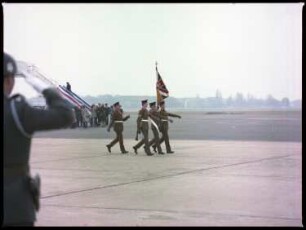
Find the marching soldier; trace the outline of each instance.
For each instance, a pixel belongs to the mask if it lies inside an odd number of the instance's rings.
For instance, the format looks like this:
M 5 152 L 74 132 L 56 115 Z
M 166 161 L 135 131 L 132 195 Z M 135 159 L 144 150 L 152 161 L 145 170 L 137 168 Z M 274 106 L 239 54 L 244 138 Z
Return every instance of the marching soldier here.
M 3 217 L 2 226 L 33 226 L 36 219 L 36 213 L 39 209 L 40 189 L 40 179 L 39 175 L 32 177 L 30 173 L 30 163 L 29 165 L 31 141 L 33 134 L 37 131 L 64 128 L 70 127 L 74 120 L 74 115 L 71 104 L 61 97 L 57 90 L 48 86 L 41 80 L 32 76 L 25 71 L 20 72 L 17 68 L 16 63 L 11 56 L 3 53 L 3 88 L 4 96 L 3 100 L 4 118 L 4 138 L 3 167 Z M 45 97 L 48 108 L 44 110 L 34 108 L 29 105 L 23 96 L 18 94 L 14 96 L 10 97 L 14 84 L 17 71 L 26 78 L 25 79 L 31 86 Z
M 153 102 L 149 104 L 151 109 L 150 108 L 149 114 L 151 119 L 151 128 L 153 132 L 154 136 L 154 138 L 149 142 L 149 146 L 151 146 L 154 144 L 155 147 L 154 150 L 156 153 L 156 146 L 158 150 L 158 154 L 165 154 L 162 151 L 160 144 L 159 134 L 160 118 L 159 112 L 157 111 L 156 102 Z
M 154 154 L 152 153 L 151 152 L 149 146 L 148 134 L 149 124 L 148 126 L 149 118 L 149 113 L 147 109 L 148 104 L 147 101 L 148 100 L 143 100 L 142 103 L 142 108 L 143 109 L 139 110 L 137 121 L 137 136 L 141 131 L 143 134 L 143 139 L 140 141 L 134 146 L 133 147 L 135 154 L 137 154 L 137 149 L 141 147 L 144 143 L 145 145 L 145 151 L 148 156 L 152 156 Z
M 165 109 L 165 102 L 163 101 L 159 103 L 161 108 L 160 111 L 161 124 L 160 122 L 160 129 L 162 133 L 162 136 L 160 140 L 160 146 L 164 140 L 165 141 L 166 149 L 168 154 L 174 153 L 174 151 L 172 151 L 170 146 L 168 132 L 168 121 L 172 122 L 172 120 L 167 118 L 170 117 L 168 116 L 173 117 L 181 118 L 181 116 L 176 114 L 168 113 Z M 153 148 L 156 148 L 156 145 L 154 145 Z
M 119 141 L 121 153 L 124 154 L 128 153 L 128 151 L 126 151 L 123 142 L 123 133 L 122 135 L 123 129 L 123 122 L 130 118 L 130 115 L 123 117 L 123 113 L 121 110 L 121 106 L 118 101 L 112 106 L 114 107 L 114 111 L 113 111 L 111 123 L 107 129 L 108 132 L 110 132 L 110 128 L 113 126 L 115 127 L 113 128 L 116 134 L 116 137 L 110 144 L 106 145 L 109 153 L 111 153 L 111 147 L 113 147 Z

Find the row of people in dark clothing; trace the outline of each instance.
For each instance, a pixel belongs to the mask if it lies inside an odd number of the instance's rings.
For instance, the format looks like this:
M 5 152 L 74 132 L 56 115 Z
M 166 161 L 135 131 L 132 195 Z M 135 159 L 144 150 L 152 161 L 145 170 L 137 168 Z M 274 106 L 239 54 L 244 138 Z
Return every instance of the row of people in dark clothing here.
M 104 127 L 108 125 L 109 124 L 109 120 L 112 113 L 112 105 L 110 108 L 107 103 L 103 104 L 99 103 L 97 105 L 93 103 L 89 112 L 84 105 L 80 108 L 76 107 L 74 109 L 75 113 L 76 121 L 73 123 L 72 128 L 81 127 L 87 128 L 88 127 L 98 127 L 100 126 Z

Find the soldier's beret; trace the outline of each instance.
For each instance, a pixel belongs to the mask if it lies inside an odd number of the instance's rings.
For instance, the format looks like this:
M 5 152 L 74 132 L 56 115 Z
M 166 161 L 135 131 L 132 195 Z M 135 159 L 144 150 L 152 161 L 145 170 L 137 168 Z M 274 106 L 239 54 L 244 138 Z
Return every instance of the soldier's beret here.
M 148 102 L 147 98 L 146 100 L 143 100 L 141 101 L 142 105 L 143 105 Z
M 118 106 L 119 104 L 119 102 L 117 102 L 112 105 L 114 106 Z
M 164 105 L 165 103 L 166 102 L 162 101 L 158 104 L 160 105 Z
M 15 61 L 13 57 L 5 53 L 3 53 L 3 75 L 4 77 L 13 76 L 17 73 L 17 66 Z
M 156 102 L 152 102 L 149 104 L 150 106 L 151 107 L 156 105 Z

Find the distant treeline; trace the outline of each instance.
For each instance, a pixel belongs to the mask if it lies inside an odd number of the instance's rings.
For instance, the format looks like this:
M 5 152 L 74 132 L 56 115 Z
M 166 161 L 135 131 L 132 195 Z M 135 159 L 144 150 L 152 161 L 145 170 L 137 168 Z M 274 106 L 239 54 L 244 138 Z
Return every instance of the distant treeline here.
M 264 99 L 259 99 L 249 95 L 245 98 L 242 93 L 237 93 L 235 97 L 222 98 L 218 93 L 215 97 L 199 98 L 201 97 L 187 98 L 181 98 L 169 97 L 166 99 L 167 107 L 170 108 L 193 109 L 210 108 L 274 108 L 301 108 L 302 104 L 301 100 L 290 101 L 287 97 L 280 100 L 275 99 L 271 94 Z M 85 96 L 82 98 L 90 104 L 107 103 L 110 105 L 118 101 L 123 105 L 125 109 L 136 109 L 140 107 L 140 101 L 147 98 L 150 103 L 156 100 L 156 96 L 140 96 L 104 95 L 100 95 L 96 97 L 90 96 Z

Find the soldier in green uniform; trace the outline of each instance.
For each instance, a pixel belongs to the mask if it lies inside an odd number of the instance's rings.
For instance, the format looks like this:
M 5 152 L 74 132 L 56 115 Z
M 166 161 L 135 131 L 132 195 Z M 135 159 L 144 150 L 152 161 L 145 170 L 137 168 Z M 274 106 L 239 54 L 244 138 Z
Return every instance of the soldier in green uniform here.
M 159 112 L 161 120 L 160 126 L 160 130 L 162 134 L 162 136 L 160 140 L 160 146 L 165 140 L 166 149 L 167 153 L 172 154 L 170 153 L 174 153 L 174 151 L 172 151 L 170 146 L 168 132 L 168 121 L 172 121 L 167 117 L 174 117 L 181 118 L 181 116 L 176 114 L 168 113 L 165 109 L 165 102 L 163 101 L 161 102 L 160 103 L 160 112 Z M 154 148 L 156 148 L 155 144 L 153 147 Z
M 158 154 L 165 154 L 163 153 L 160 145 L 159 132 L 160 120 L 160 116 L 156 106 L 156 102 L 153 102 L 149 104 L 150 106 L 149 114 L 151 119 L 151 128 L 153 132 L 154 136 L 154 138 L 150 141 L 149 142 L 149 146 L 151 146 L 154 144 L 155 147 L 154 150 L 156 153 L 156 146 L 158 150 Z
M 126 151 L 123 142 L 123 133 L 122 135 L 123 129 L 123 122 L 130 118 L 130 115 L 123 117 L 123 113 L 121 109 L 121 105 L 117 102 L 113 105 L 114 109 L 113 114 L 112 113 L 112 118 L 111 122 L 108 127 L 107 130 L 109 132 L 111 127 L 114 126 L 114 130 L 116 134 L 116 137 L 110 144 L 106 145 L 109 152 L 110 154 L 111 152 L 111 147 L 113 147 L 119 141 L 121 153 L 124 154 L 128 153 L 128 151 Z
M 142 103 L 142 107 L 140 111 L 139 109 L 137 121 L 137 132 L 139 135 L 141 131 L 143 135 L 143 139 L 140 141 L 134 146 L 133 147 L 135 154 L 137 154 L 137 149 L 141 147 L 144 143 L 145 145 L 145 151 L 148 156 L 152 156 L 154 154 L 152 153 L 151 152 L 149 146 L 148 134 L 149 126 L 148 121 L 149 123 L 149 113 L 147 109 L 148 104 L 147 100 L 144 100 L 140 103 Z
M 31 141 L 33 134 L 37 131 L 64 128 L 68 128 L 73 122 L 75 117 L 72 109 L 73 107 L 69 102 L 62 98 L 55 88 L 51 88 L 39 79 L 34 77 L 25 71 L 17 70 L 17 65 L 13 58 L 4 52 L 3 57 L 3 88 L 4 96 L 3 101 L 4 125 L 3 136 L 4 140 L 3 163 L 3 217 L 2 226 L 33 226 L 36 219 L 36 213 L 39 209 L 40 177 L 32 177 L 30 171 L 30 163 L 29 165 Z M 28 104 L 23 96 L 18 94 L 10 98 L 15 82 L 14 78 L 17 73 L 25 77 L 25 79 L 31 86 L 45 97 L 48 108 L 43 110 L 34 108 Z

